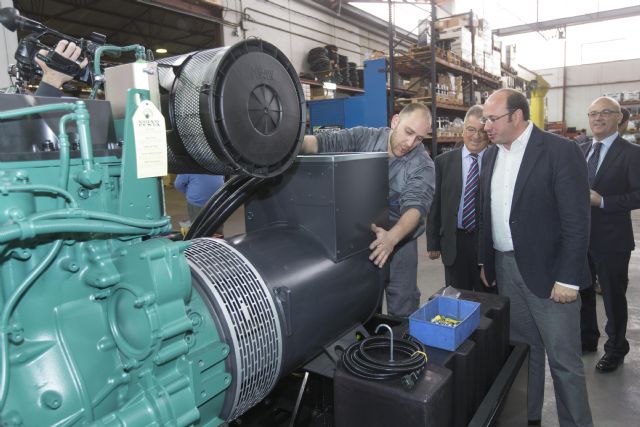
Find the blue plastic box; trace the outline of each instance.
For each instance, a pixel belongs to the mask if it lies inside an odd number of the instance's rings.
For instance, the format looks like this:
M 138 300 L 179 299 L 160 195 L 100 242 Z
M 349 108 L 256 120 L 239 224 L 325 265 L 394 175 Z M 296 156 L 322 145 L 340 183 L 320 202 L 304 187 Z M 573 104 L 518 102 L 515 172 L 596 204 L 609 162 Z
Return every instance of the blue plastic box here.
M 438 296 L 425 304 L 410 316 L 409 320 L 410 334 L 426 345 L 451 351 L 455 351 L 459 345 L 463 343 L 479 325 L 480 319 L 480 304 L 475 302 L 447 297 Z M 437 314 L 462 321 L 457 326 L 449 327 L 430 322 Z

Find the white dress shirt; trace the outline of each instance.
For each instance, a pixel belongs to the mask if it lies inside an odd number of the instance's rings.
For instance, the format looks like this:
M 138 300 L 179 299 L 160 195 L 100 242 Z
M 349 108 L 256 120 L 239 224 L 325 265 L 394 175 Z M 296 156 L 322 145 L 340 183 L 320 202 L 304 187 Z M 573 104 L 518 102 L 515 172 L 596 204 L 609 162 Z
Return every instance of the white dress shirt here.
M 514 249 L 509 222 L 515 184 L 527 144 L 533 128 L 531 121 L 525 130 L 511 145 L 510 150 L 499 144 L 491 184 L 491 204 L 492 226 L 492 235 L 495 249 L 502 252 L 513 251 Z M 558 282 L 561 285 L 579 291 L 579 286 Z
M 495 249 L 502 252 L 514 251 L 509 221 L 515 183 L 529 138 L 533 128 L 531 121 L 525 130 L 511 145 L 510 149 L 505 148 L 503 144 L 497 144 L 498 152 L 495 163 L 491 184 L 491 204 L 492 226 L 492 235 Z

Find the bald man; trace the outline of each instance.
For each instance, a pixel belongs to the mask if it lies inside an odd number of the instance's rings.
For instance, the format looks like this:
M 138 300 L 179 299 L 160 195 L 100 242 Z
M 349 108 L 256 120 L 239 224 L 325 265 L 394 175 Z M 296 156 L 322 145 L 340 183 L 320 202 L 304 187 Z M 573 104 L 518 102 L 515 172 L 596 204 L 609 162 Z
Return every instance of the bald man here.
M 314 136 L 305 136 L 301 152 L 307 154 L 322 152 L 387 152 L 389 156 L 389 206 L 391 227 L 388 231 L 372 223 L 371 230 L 376 236 L 370 247 L 370 260 L 380 268 L 390 259 L 390 275 L 386 286 L 387 312 L 392 315 L 406 317 L 419 308 L 420 293 L 417 287 L 417 238 L 424 230 L 425 219 L 433 198 L 435 182 L 435 168 L 422 143 L 431 126 L 431 114 L 427 107 L 420 103 L 413 103 L 406 106 L 400 113 L 393 116 L 390 128 L 372 128 L 358 127 L 333 133 L 325 133 Z
M 544 396 L 545 374 L 545 355 L 548 359 L 553 380 L 559 424 L 563 426 L 593 426 L 580 350 L 580 302 L 577 291 L 590 285 L 587 272 L 587 251 L 589 240 L 589 192 L 586 163 L 577 143 L 539 129 L 531 122 L 528 102 L 523 93 L 510 89 L 502 89 L 491 95 L 485 103 L 482 122 L 489 138 L 494 144 L 484 155 L 481 182 L 481 211 L 479 235 L 479 262 L 482 266 L 481 277 L 487 286 L 497 282 L 499 294 L 510 298 L 510 334 L 513 340 L 529 344 L 527 411 L 530 425 L 540 425 Z
M 630 211 L 640 207 L 640 148 L 619 136 L 619 126 L 623 116 L 619 103 L 612 98 L 600 97 L 591 104 L 587 113 L 594 139 L 583 146 L 590 174 L 591 226 L 589 256 L 592 267 L 592 274 L 596 274 L 601 287 L 607 320 L 605 330 L 609 338 L 604 345 L 605 353 L 596 365 L 597 371 L 604 373 L 615 371 L 623 362 L 629 350 L 629 343 L 626 338 L 627 320 L 627 303 L 626 296 L 630 255 L 635 246 Z M 594 290 L 590 288 L 581 292 L 583 302 L 582 315 L 582 342 L 583 352 L 596 351 L 599 337 Z

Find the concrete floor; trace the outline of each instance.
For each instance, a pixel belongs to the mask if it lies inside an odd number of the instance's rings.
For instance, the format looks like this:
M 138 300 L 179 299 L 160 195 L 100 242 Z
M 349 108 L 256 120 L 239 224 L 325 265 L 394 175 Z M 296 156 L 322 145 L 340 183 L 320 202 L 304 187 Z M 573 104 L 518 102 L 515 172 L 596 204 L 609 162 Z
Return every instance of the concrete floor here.
M 632 349 L 625 359 L 625 363 L 615 372 L 603 375 L 595 370 L 595 364 L 604 353 L 602 348 L 606 338 L 601 337 L 598 352 L 583 357 L 591 407 L 595 426 L 610 427 L 629 427 L 640 424 L 640 291 L 638 287 L 640 280 L 640 251 L 633 251 L 631 258 L 629 276 L 629 285 L 627 294 L 629 305 L 629 317 L 627 337 Z M 499 418 L 498 425 L 510 427 L 526 426 L 526 362 L 522 368 L 509 394 L 504 408 Z M 426 253 L 426 242 L 424 235 L 419 239 L 419 260 L 418 285 L 422 293 L 422 302 L 444 285 L 444 268 L 439 260 L 433 261 L 429 260 Z M 166 188 L 166 203 L 167 211 L 172 217 L 174 229 L 179 229 L 178 222 L 187 218 L 184 197 L 173 188 Z M 547 375 L 542 425 L 551 427 L 558 426 L 556 407 L 552 381 L 547 366 Z M 244 211 L 241 207 L 225 224 L 224 230 L 226 237 L 244 233 Z M 605 336 L 604 329 L 605 315 L 601 297 L 598 297 L 598 314 L 601 334 Z M 640 241 L 640 211 L 632 214 L 636 241 Z

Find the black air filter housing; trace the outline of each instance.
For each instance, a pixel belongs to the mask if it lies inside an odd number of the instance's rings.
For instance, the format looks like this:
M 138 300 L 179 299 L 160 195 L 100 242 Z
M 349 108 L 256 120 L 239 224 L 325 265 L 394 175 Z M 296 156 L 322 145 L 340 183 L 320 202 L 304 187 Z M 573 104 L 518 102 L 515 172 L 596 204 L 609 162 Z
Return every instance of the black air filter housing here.
M 303 92 L 295 70 L 284 54 L 271 44 L 258 39 L 250 39 L 229 47 L 218 48 L 160 60 L 159 65 L 160 83 L 163 89 L 163 112 L 168 119 L 170 171 L 175 173 L 192 172 L 221 174 L 242 173 L 258 177 L 269 177 L 277 175 L 288 168 L 297 154 L 303 137 L 306 120 Z

